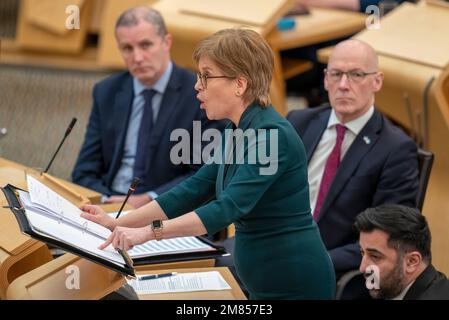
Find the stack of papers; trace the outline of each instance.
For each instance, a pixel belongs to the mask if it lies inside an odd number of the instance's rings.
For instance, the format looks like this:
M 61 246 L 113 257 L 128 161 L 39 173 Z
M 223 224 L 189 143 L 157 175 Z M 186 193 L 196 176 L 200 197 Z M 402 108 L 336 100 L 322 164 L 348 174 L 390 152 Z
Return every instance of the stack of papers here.
M 35 178 L 28 175 L 27 180 L 29 194 L 22 199 L 30 210 L 36 211 L 51 218 L 64 222 L 78 228 L 83 229 L 87 232 L 106 240 L 110 234 L 110 230 L 96 223 L 85 219 L 80 216 L 82 212 L 79 208 L 52 190 Z
M 201 252 L 216 251 L 216 248 L 200 240 L 196 237 L 190 236 L 192 237 L 182 237 L 170 239 L 166 239 L 159 241 L 152 241 L 136 246 L 131 250 L 128 251 L 129 256 L 133 259 L 145 258 L 148 257 L 180 253 Z M 125 216 L 132 211 L 123 211 L 120 216 Z M 109 213 L 110 216 L 115 218 L 118 212 Z
M 230 286 L 218 271 L 211 271 L 209 272 L 183 273 L 178 273 L 174 276 L 145 280 L 136 279 L 127 281 L 139 295 L 147 294 L 174 293 L 184 292 L 205 291 L 228 290 L 232 288 Z
M 109 229 L 81 217 L 81 210 L 77 207 L 32 176 L 28 175 L 27 178 L 29 193 L 18 191 L 20 199 L 25 210 L 25 213 L 33 231 L 37 233 L 69 244 L 77 248 L 121 266 L 126 264 L 123 258 L 112 246 L 108 246 L 104 251 L 97 248 L 104 243 L 111 233 Z
M 209 245 L 201 241 L 195 237 L 183 237 L 179 238 L 168 239 L 159 241 L 152 241 L 139 245 L 128 251 L 128 253 L 132 259 L 168 254 L 194 252 L 215 251 L 216 249 Z
M 91 221 L 85 219 L 80 216 L 82 212 L 78 207 L 52 190 L 33 176 L 28 175 L 27 178 L 29 193 L 19 191 L 19 196 L 33 231 L 66 243 L 112 262 L 119 265 L 126 265 L 123 257 L 110 245 L 104 250 L 99 250 L 98 247 L 105 242 L 112 232 L 104 227 Z M 195 237 L 182 237 L 158 241 L 152 241 L 136 246 L 128 252 L 129 256 L 133 259 L 172 254 L 194 252 L 199 252 L 216 251 L 216 248 L 202 241 Z

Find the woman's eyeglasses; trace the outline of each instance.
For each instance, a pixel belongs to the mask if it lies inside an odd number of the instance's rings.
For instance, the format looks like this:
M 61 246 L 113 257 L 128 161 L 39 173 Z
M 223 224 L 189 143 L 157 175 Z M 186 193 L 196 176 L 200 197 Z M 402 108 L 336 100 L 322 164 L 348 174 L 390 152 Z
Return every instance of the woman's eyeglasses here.
M 233 79 L 234 79 L 234 77 L 226 76 L 210 76 L 207 74 L 205 74 L 197 73 L 197 80 L 199 80 L 201 84 L 202 87 L 206 89 L 207 87 L 207 83 L 208 79 L 224 78 Z

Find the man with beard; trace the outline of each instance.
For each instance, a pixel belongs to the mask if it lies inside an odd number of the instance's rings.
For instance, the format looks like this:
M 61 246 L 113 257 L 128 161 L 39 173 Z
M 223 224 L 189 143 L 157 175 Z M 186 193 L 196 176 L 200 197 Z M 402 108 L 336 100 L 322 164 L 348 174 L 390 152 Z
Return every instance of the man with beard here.
M 383 205 L 378 207 L 365 210 L 356 218 L 355 227 L 360 233 L 360 243 L 362 259 L 359 269 L 365 276 L 371 297 L 378 299 L 405 300 L 425 300 L 430 299 L 449 300 L 449 281 L 444 274 L 437 271 L 431 263 L 431 234 L 425 217 L 416 209 L 398 205 Z

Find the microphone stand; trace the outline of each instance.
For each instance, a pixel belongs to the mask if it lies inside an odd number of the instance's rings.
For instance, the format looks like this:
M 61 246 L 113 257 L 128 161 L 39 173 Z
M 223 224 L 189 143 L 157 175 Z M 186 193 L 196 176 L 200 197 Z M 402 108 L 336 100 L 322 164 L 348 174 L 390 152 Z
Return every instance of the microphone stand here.
M 48 165 L 43 173 L 47 173 L 51 166 L 53 162 L 60 150 L 63 144 L 68 136 L 71 132 L 77 120 L 77 118 L 73 118 L 66 131 L 64 136 L 57 149 L 50 161 Z
M 117 216 L 116 214 L 116 219 L 118 219 L 119 218 L 126 203 L 131 194 L 135 192 L 136 189 L 138 184 L 140 183 L 140 179 L 137 177 L 135 177 L 132 182 L 130 186 L 127 194 L 124 201 L 123 202 L 120 209 L 119 210 Z

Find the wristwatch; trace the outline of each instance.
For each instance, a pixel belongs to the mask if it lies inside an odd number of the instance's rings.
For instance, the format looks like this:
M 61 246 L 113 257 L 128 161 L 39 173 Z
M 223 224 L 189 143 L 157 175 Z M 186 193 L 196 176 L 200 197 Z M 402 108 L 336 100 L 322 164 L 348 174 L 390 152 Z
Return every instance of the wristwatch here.
M 154 220 L 151 224 L 151 228 L 154 234 L 156 240 L 158 241 L 162 240 L 163 225 L 163 221 L 161 220 Z

